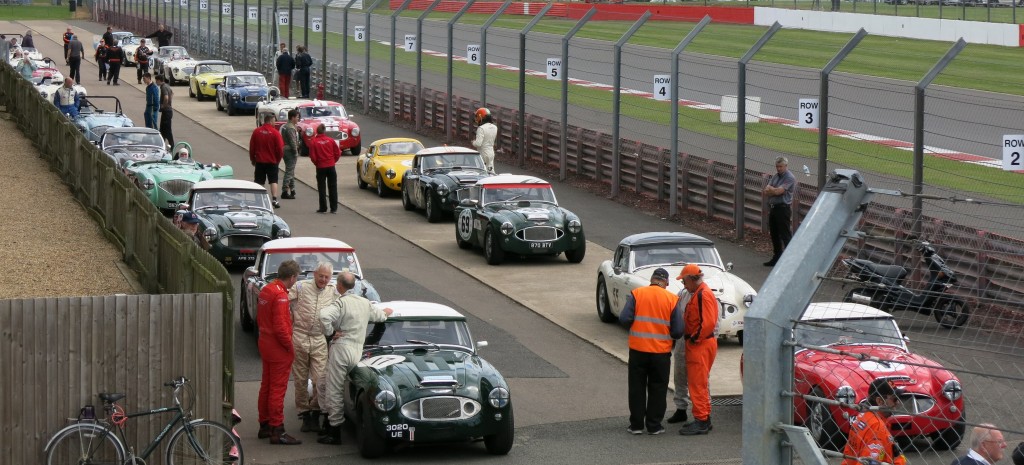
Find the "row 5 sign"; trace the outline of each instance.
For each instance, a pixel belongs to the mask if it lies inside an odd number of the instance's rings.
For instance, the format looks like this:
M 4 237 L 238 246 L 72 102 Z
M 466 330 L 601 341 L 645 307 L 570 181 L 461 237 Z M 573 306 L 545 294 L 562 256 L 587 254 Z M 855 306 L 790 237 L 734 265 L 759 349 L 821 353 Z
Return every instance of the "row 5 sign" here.
M 548 80 L 560 80 L 562 75 L 562 62 L 560 58 L 548 58 L 546 61 L 547 69 L 547 73 L 546 75 Z

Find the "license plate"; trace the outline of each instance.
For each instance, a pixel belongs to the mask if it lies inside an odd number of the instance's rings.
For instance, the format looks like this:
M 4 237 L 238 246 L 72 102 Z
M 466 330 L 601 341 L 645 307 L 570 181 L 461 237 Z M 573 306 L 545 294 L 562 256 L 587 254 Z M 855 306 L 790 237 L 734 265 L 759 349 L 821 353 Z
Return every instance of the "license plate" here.
M 255 260 L 255 256 L 253 255 L 239 255 L 238 258 L 239 261 L 253 261 Z
M 550 249 L 552 245 L 550 242 L 531 242 L 530 244 L 530 248 L 533 249 Z

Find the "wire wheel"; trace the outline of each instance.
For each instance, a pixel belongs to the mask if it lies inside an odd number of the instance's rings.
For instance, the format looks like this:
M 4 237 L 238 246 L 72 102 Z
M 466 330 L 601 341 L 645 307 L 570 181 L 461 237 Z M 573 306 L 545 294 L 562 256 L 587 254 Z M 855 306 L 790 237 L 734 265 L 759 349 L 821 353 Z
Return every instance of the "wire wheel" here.
M 241 444 L 237 436 L 233 434 L 229 428 L 216 422 L 200 420 L 178 429 L 171 438 L 167 450 L 166 463 L 170 465 L 209 464 L 243 464 L 244 460 Z
M 47 451 L 47 463 L 51 465 L 66 464 L 121 465 L 124 460 L 124 450 L 112 432 L 101 426 L 91 423 L 79 423 L 66 428 L 60 432 L 52 439 L 52 443 Z

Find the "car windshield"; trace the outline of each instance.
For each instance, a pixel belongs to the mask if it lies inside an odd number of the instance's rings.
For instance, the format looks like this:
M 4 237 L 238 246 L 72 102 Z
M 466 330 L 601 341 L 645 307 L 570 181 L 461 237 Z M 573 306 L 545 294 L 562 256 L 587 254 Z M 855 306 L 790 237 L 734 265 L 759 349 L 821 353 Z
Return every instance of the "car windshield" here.
M 144 146 L 164 147 L 164 141 L 159 133 L 123 132 L 107 132 L 103 140 L 103 148 L 128 145 L 133 146 L 137 145 Z
M 246 76 L 232 76 L 227 79 L 227 86 L 266 86 L 266 81 L 263 76 L 253 75 L 248 75 Z
M 421 319 L 404 321 L 400 320 L 392 320 L 368 326 L 367 337 L 364 344 L 370 346 L 393 345 L 405 345 L 425 343 L 456 345 L 469 348 L 473 347 L 466 321 L 431 319 Z
M 259 209 L 271 211 L 270 197 L 265 190 L 258 190 L 238 189 L 236 190 L 213 190 L 196 192 L 192 199 L 191 205 L 194 210 L 210 209 L 215 210 L 236 210 Z
M 302 119 L 310 118 L 335 117 L 348 117 L 343 107 L 339 106 L 307 106 L 298 108 Z
M 553 192 L 549 184 L 490 184 L 484 186 L 482 194 L 482 203 L 485 204 L 497 202 L 540 201 L 544 202 L 557 203 Z
M 414 154 L 424 148 L 419 142 L 406 141 L 401 142 L 394 142 L 381 144 L 378 149 L 378 155 L 405 155 Z
M 276 273 L 280 264 L 287 260 L 296 260 L 300 266 L 300 272 L 308 277 L 312 276 L 320 262 L 324 262 L 332 264 L 335 273 L 346 270 L 360 276 L 362 275 L 354 251 L 326 250 L 319 251 L 306 249 L 302 251 L 291 251 L 269 252 L 265 254 L 261 271 L 263 276 Z
M 898 327 L 892 318 L 862 318 L 856 319 L 801 321 L 795 328 L 793 332 L 797 344 L 807 346 L 852 345 L 869 344 L 883 344 L 894 345 L 906 349 L 904 340 Z
M 421 157 L 420 166 L 423 171 L 439 169 L 449 169 L 457 166 L 464 168 L 484 170 L 485 168 L 481 156 L 475 152 L 471 154 L 449 154 L 427 155 Z
M 199 66 L 198 74 L 213 73 L 228 73 L 234 71 L 232 65 L 228 64 L 205 64 Z
M 691 263 L 709 264 L 722 267 L 721 258 L 713 245 L 695 244 L 683 244 L 656 244 L 633 247 L 630 252 L 632 265 L 632 269 L 657 265 L 666 265 L 678 263 L 686 264 Z
M 172 59 L 186 59 L 190 58 L 188 52 L 183 48 L 174 48 L 170 50 L 160 49 L 161 56 L 168 57 Z
M 140 43 L 140 37 L 134 36 L 123 37 L 119 42 L 119 45 L 123 46 L 128 45 L 136 45 Z

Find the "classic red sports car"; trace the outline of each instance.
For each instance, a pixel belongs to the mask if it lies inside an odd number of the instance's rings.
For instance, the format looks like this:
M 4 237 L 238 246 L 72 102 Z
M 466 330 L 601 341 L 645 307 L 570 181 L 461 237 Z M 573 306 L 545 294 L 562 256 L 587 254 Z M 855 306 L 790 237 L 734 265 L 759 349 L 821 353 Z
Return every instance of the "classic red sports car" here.
M 901 405 L 889 421 L 891 431 L 901 445 L 906 446 L 919 439 L 927 439 L 934 450 L 956 449 L 965 434 L 963 388 L 957 377 L 937 362 L 910 352 L 903 334 L 890 314 L 866 305 L 851 303 L 812 303 L 792 332 L 798 345 L 795 355 L 794 386 L 796 392 L 853 404 L 866 402 L 868 385 L 875 379 L 885 378 L 902 391 L 900 395 Z M 851 421 L 857 414 L 854 409 L 814 402 L 796 397 L 794 413 L 797 424 L 804 424 L 822 447 L 840 451 L 845 444 Z
M 359 126 L 351 120 L 344 107 L 340 102 L 315 100 L 307 102 L 299 103 L 296 107 L 300 113 L 300 120 L 297 126 L 304 143 L 314 136 L 317 126 L 324 123 L 326 127 L 326 135 L 336 140 L 342 150 L 349 150 L 351 155 L 357 156 L 361 151 L 361 139 Z

